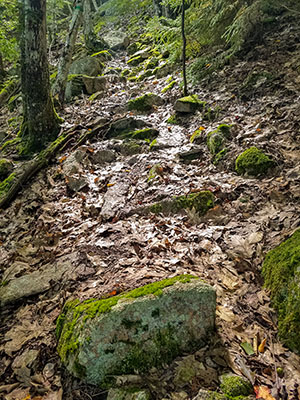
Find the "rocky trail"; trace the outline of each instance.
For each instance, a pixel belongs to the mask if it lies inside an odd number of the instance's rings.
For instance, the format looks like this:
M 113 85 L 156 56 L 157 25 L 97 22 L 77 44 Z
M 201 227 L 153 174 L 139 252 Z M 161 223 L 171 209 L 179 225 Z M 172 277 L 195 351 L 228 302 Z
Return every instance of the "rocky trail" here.
M 196 398 L 200 389 L 219 389 L 219 376 L 230 371 L 244 376 L 255 385 L 268 387 L 273 398 L 300 399 L 300 358 L 285 347 L 278 341 L 276 314 L 271 307 L 268 292 L 262 287 L 261 266 L 266 253 L 295 231 L 300 222 L 299 192 L 300 174 L 299 156 L 300 80 L 296 71 L 286 74 L 288 65 L 300 65 L 299 27 L 283 24 L 282 29 L 249 52 L 247 61 L 239 61 L 208 77 L 191 90 L 206 104 L 205 109 L 171 118 L 174 113 L 174 103 L 180 96 L 180 73 L 174 71 L 161 78 L 150 76 L 141 82 L 127 81 L 113 73 L 127 68 L 128 56 L 120 51 L 106 66 L 110 72 L 104 97 L 91 101 L 84 94 L 65 107 L 63 129 L 75 128 L 81 135 L 109 122 L 109 130 L 78 147 L 71 142 L 50 166 L 39 173 L 7 209 L 2 210 L 0 224 L 0 254 L 1 290 L 0 399 L 106 399 L 107 393 L 73 378 L 63 369 L 56 351 L 55 323 L 66 300 L 108 297 L 151 282 L 181 274 L 194 274 L 214 286 L 217 292 L 216 332 L 209 345 L 193 354 L 186 354 L 159 370 L 154 369 L 146 376 L 127 376 L 119 383 L 138 382 L 148 388 L 155 399 L 187 400 Z M 146 207 L 176 196 L 209 190 L 214 194 L 214 207 L 200 217 L 193 209 L 174 213 L 153 213 Z M 235 161 L 238 155 L 251 146 L 258 146 L 276 162 L 265 177 L 244 177 L 235 173 Z M 217 129 L 221 124 L 231 125 L 230 134 L 226 142 L 227 154 L 218 163 L 207 147 L 207 134 Z M 155 93 L 160 99 L 146 112 L 128 111 L 128 101 L 147 93 Z M 150 136 L 142 139 L 119 138 L 118 131 L 142 129 L 146 127 Z M 175 82 L 170 90 L 161 91 L 171 82 Z M 256 350 L 265 338 L 265 347 Z M 252 354 L 245 342 L 254 347 Z

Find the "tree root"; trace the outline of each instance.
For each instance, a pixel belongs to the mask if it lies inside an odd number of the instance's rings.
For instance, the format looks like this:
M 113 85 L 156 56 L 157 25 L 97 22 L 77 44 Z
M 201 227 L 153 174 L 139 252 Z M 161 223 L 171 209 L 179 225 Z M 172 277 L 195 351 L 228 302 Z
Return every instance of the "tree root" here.
M 55 141 L 49 144 L 47 148 L 39 153 L 29 164 L 24 171 L 14 178 L 8 188 L 1 194 L 0 192 L 0 209 L 7 208 L 11 202 L 22 189 L 27 182 L 42 169 L 48 165 L 53 157 L 60 151 L 64 150 L 76 136 L 78 126 L 77 126 L 59 136 Z M 99 134 L 104 138 L 113 120 L 106 123 L 98 125 L 93 129 L 86 132 L 77 139 L 76 144 L 72 147 L 71 151 L 83 144 L 88 140 Z

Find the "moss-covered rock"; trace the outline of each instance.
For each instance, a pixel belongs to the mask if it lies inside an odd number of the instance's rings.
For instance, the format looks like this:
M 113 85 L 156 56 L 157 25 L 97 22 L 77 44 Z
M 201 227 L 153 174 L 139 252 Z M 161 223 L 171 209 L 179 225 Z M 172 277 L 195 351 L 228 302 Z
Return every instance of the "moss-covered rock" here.
M 278 313 L 278 325 L 279 335 L 282 341 L 291 349 L 300 353 L 300 263 L 300 229 L 298 229 L 291 237 L 266 254 L 262 269 L 262 274 L 265 280 L 265 286 L 271 290 L 271 297 L 273 305 Z
M 175 86 L 177 82 L 174 80 L 173 80 L 169 83 L 163 88 L 161 92 L 164 93 L 168 92 L 170 90 Z
M 235 168 L 238 174 L 242 175 L 247 174 L 247 175 L 256 176 L 261 175 L 266 173 L 268 169 L 274 165 L 274 162 L 261 150 L 255 147 L 251 147 L 238 156 L 235 164 Z
M 139 388 L 131 387 L 129 388 L 119 388 L 115 389 L 115 388 L 109 390 L 107 397 L 107 400 L 150 400 L 150 394 L 148 390 Z
M 159 62 L 159 60 L 155 57 L 151 57 L 150 59 L 146 61 L 144 66 L 145 70 L 152 70 L 156 67 L 158 66 Z
M 177 213 L 183 210 L 193 210 L 200 215 L 204 215 L 210 208 L 214 207 L 214 198 L 213 194 L 209 191 L 199 191 L 201 192 L 192 193 L 188 195 L 177 196 L 171 199 L 158 202 L 149 207 L 150 212 L 168 214 Z
M 207 341 L 207 336 L 214 326 L 215 308 L 215 292 L 213 288 L 205 284 L 195 277 L 190 275 L 182 275 L 141 287 L 124 294 L 100 300 L 93 299 L 82 302 L 74 300 L 67 303 L 57 321 L 58 351 L 61 358 L 68 370 L 78 377 L 90 383 L 100 385 L 108 385 L 114 375 L 128 374 L 135 371 L 145 372 L 152 368 L 171 361 L 184 351 L 193 351 Z
M 145 112 L 153 110 L 153 106 L 159 106 L 163 104 L 164 103 L 163 99 L 159 96 L 155 94 L 151 93 L 147 93 L 142 96 L 129 101 L 128 104 L 128 110 L 133 111 Z
M 14 183 L 16 179 L 16 175 L 15 173 L 11 173 L 5 180 L 0 183 L 0 198 L 6 195 L 6 194 L 12 186 Z
M 223 393 L 227 396 L 234 398 L 240 396 L 247 396 L 253 393 L 253 389 L 252 386 L 249 381 L 239 376 L 230 374 L 226 374 L 226 375 L 221 376 L 221 383 L 220 388 Z
M 185 113 L 193 113 L 198 110 L 202 110 L 205 106 L 206 102 L 200 100 L 198 96 L 196 95 L 191 95 L 179 99 L 175 102 L 174 107 L 174 108 L 176 112 Z
M 136 66 L 142 63 L 143 61 L 144 63 L 144 58 L 140 55 L 133 57 L 128 60 L 127 63 L 130 66 Z
M 9 176 L 13 169 L 13 164 L 10 160 L 4 159 L 0 159 L 0 182 L 7 178 Z
M 104 61 L 108 61 L 112 59 L 113 57 L 111 53 L 107 50 L 104 50 L 97 52 L 91 55 L 91 57 L 96 57 L 102 64 Z

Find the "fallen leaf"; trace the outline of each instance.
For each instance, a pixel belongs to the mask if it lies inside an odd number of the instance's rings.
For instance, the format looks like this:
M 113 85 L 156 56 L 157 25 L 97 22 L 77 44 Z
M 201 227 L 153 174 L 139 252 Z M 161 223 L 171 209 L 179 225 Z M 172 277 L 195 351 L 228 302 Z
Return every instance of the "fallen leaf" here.
M 268 388 L 264 386 L 254 386 L 254 389 L 256 396 L 257 399 L 271 400 L 275 400 L 275 399 L 271 394 L 269 388 Z
M 239 345 L 243 348 L 242 349 L 246 352 L 246 354 L 250 356 L 251 355 L 255 354 L 255 352 L 251 344 L 247 342 L 244 342 Z
M 266 342 L 267 339 L 265 337 L 259 346 L 258 349 L 258 351 L 261 353 L 263 353 L 265 348 Z

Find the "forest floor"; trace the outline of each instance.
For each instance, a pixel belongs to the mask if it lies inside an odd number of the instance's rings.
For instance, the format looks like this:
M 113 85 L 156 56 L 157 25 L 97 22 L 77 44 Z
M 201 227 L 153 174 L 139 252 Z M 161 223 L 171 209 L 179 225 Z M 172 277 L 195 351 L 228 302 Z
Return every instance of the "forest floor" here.
M 218 112 L 212 120 L 204 120 L 201 112 L 181 118 L 178 125 L 171 125 L 166 121 L 173 113 L 174 101 L 180 97 L 180 73 L 173 74 L 177 84 L 165 94 L 160 94 L 168 77 L 159 79 L 149 78 L 141 83 L 115 81 L 107 90 L 105 98 L 91 102 L 84 95 L 65 107 L 63 129 L 74 127 L 84 133 L 102 121 L 128 116 L 144 120 L 160 131 L 157 140 L 152 146 L 144 142 L 132 155 L 123 140 L 96 138 L 74 150 L 71 145 L 29 183 L 11 205 L 1 213 L 0 240 L 1 280 L 16 291 L 15 301 L 1 310 L 0 353 L 0 398 L 10 400 L 33 399 L 106 399 L 106 393 L 72 378 L 63 368 L 56 352 L 55 322 L 66 300 L 75 297 L 81 299 L 111 295 L 158 280 L 184 273 L 193 273 L 213 285 L 217 292 L 216 333 L 209 346 L 191 355 L 184 355 L 160 370 L 154 370 L 141 380 L 150 390 L 154 399 L 192 399 L 201 388 L 218 389 L 218 376 L 229 370 L 247 377 L 257 385 L 268 387 L 274 398 L 300 399 L 300 358 L 281 344 L 277 337 L 276 315 L 270 304 L 268 292 L 263 289 L 260 271 L 265 254 L 294 232 L 300 222 L 300 143 L 299 139 L 300 103 L 299 89 L 300 41 L 300 27 L 287 22 L 277 32 L 265 36 L 264 43 L 252 49 L 246 57 L 211 75 L 191 90 Z M 140 207 L 174 195 L 186 194 L 199 190 L 211 190 L 216 198 L 215 207 L 201 218 L 192 212 L 176 215 L 140 215 L 134 212 Z M 276 166 L 262 179 L 239 177 L 234 170 L 234 159 L 249 146 L 260 147 L 276 161 Z M 233 124 L 228 155 L 219 165 L 214 165 L 204 139 L 191 145 L 190 137 L 200 126 L 204 135 L 222 123 Z M 128 99 L 150 92 L 163 96 L 165 103 L 148 113 L 136 115 L 125 110 Z M 76 151 L 80 156 L 80 176 L 85 184 L 79 192 L 69 191 L 63 166 Z M 186 381 L 180 378 L 180 368 L 202 362 L 202 368 Z M 260 344 L 265 338 L 267 343 L 263 351 L 248 355 L 241 347 L 241 343 Z M 120 53 L 106 66 L 126 68 L 127 55 Z M 184 161 L 184 157 L 189 150 L 195 150 L 195 160 Z M 2 108 L 1 125 L 6 130 L 7 110 Z M 109 162 L 97 161 L 96 154 L 109 155 Z M 276 367 L 282 368 L 284 375 L 277 376 Z

